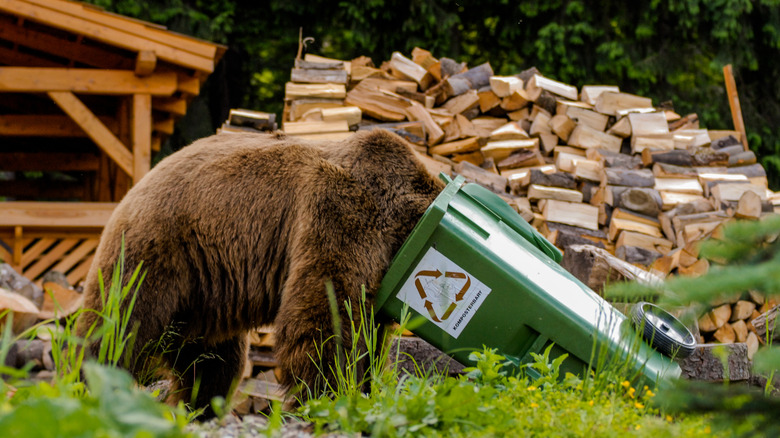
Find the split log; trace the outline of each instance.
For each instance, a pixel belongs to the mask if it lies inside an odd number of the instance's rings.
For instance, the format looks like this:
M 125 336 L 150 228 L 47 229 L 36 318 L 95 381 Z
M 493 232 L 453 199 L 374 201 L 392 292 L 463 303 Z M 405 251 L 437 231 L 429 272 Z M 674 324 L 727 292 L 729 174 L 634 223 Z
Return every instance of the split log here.
M 507 157 L 497 163 L 498 168 L 501 170 L 510 169 L 540 165 L 544 164 L 544 158 L 537 149 L 533 148 L 529 149 L 519 149 L 514 151 Z
M 568 141 L 571 133 L 576 126 L 576 124 L 571 118 L 566 115 L 556 115 L 549 120 L 549 124 L 551 131 L 559 137 L 564 141 Z
M 517 140 L 489 141 L 480 149 L 486 158 L 492 158 L 497 161 L 500 161 L 508 157 L 512 153 L 520 149 L 538 149 L 539 141 L 536 137 L 531 139 Z
M 673 249 L 673 243 L 667 239 L 656 237 L 641 233 L 626 230 L 621 232 L 616 242 L 616 248 L 618 249 L 623 246 L 639 247 L 664 255 L 668 254 Z
M 462 162 L 456 164 L 453 168 L 454 172 L 465 177 L 466 179 L 477 183 L 497 193 L 503 194 L 507 192 L 508 181 L 506 177 L 489 172 L 479 167 L 467 162 Z
M 620 152 L 622 143 L 622 139 L 580 124 L 572 131 L 568 142 L 570 145 L 579 147 L 584 149 L 593 148 L 599 148 L 608 150 L 614 152 Z
M 526 89 L 530 95 L 534 95 L 541 94 L 541 91 L 536 90 L 545 90 L 562 97 L 572 100 L 576 100 L 578 97 L 578 92 L 576 87 L 557 81 L 550 79 L 536 73 L 526 85 Z
M 758 219 L 761 217 L 762 209 L 762 202 L 759 196 L 754 191 L 746 191 L 739 199 L 737 208 L 735 214 L 736 217 L 746 219 Z
M 641 169 L 637 170 L 618 168 L 604 168 L 605 178 L 605 184 L 612 185 L 638 187 L 653 187 L 656 182 L 656 180 L 651 170 L 647 169 Z
M 655 151 L 672 151 L 675 147 L 674 139 L 671 134 L 657 134 L 655 135 L 645 135 L 641 136 L 633 135 L 630 142 L 631 146 L 631 152 L 635 154 L 641 153 L 646 150 Z
M 532 201 L 543 199 L 552 199 L 569 202 L 578 203 L 582 202 L 583 195 L 580 191 L 565 189 L 557 187 L 541 186 L 542 185 L 531 184 L 528 189 L 528 199 Z
M 665 134 L 669 133 L 669 127 L 663 112 L 654 112 L 650 113 L 633 113 L 626 115 L 631 125 L 631 135 L 635 137 L 661 134 Z
M 611 204 L 613 207 L 625 209 L 637 212 L 644 215 L 656 217 L 660 212 L 662 201 L 659 192 L 654 189 L 646 187 L 625 187 L 613 186 L 608 188 L 611 192 Z
M 52 282 L 46 282 L 43 286 L 45 291 L 44 300 L 40 312 L 37 314 L 39 319 L 61 318 L 72 314 L 82 306 L 84 301 L 84 295 L 75 290 L 65 287 L 60 284 Z
M 427 109 L 422 105 L 417 102 L 411 101 L 408 106 L 405 107 L 405 112 L 409 119 L 422 122 L 422 123 L 425 128 L 426 137 L 429 147 L 439 143 L 444 139 L 445 133 L 435 121 Z
M 603 114 L 614 116 L 618 114 L 618 112 L 628 110 L 647 110 L 654 111 L 651 99 L 626 93 L 612 92 L 602 92 L 596 100 L 594 106 L 596 111 Z
M 607 130 L 607 133 L 621 138 L 628 138 L 632 135 L 632 131 L 630 122 L 628 117 L 622 117 L 614 124 Z
M 582 87 L 580 94 L 580 100 L 587 103 L 591 105 L 595 105 L 597 100 L 601 93 L 605 92 L 609 92 L 620 93 L 618 86 L 592 85 L 587 85 Z
M 472 89 L 461 94 L 446 101 L 442 106 L 453 114 L 463 114 L 479 106 L 479 97 L 477 91 Z
M 644 284 L 657 285 L 661 282 L 661 278 L 626 262 L 610 254 L 606 250 L 590 245 L 570 245 L 565 252 L 561 264 L 564 268 L 586 285 L 595 291 L 600 293 L 603 289 L 604 285 L 618 281 L 636 281 Z
M 736 334 L 730 323 L 725 323 L 713 333 L 713 338 L 723 344 L 728 344 L 732 343 L 736 341 Z
M 461 140 L 455 141 L 440 144 L 429 148 L 428 150 L 429 154 L 441 155 L 445 156 L 460 153 L 464 153 L 478 151 L 484 142 L 483 140 L 478 137 L 472 137 Z
M 746 324 L 744 320 L 737 320 L 731 324 L 735 337 L 736 342 L 746 342 L 748 335 L 748 329 Z
M 726 303 L 711 310 L 709 314 L 716 328 L 720 328 L 730 320 L 731 314 L 731 308 L 730 304 Z
M 616 248 L 616 256 L 621 259 L 629 263 L 645 266 L 650 266 L 654 261 L 663 256 L 659 252 L 640 247 L 623 245 Z
M 593 230 L 598 229 L 598 208 L 588 204 L 574 203 L 555 200 L 548 200 L 545 204 L 542 213 L 545 220 L 552 222 L 556 222 L 580 227 Z
M 494 76 L 489 79 L 490 89 L 500 98 L 507 97 L 516 91 L 524 88 L 524 84 L 522 80 L 514 76 Z
M 730 322 L 734 322 L 738 320 L 744 320 L 750 317 L 756 308 L 756 304 L 750 301 L 740 300 L 734 304 L 732 308 L 732 312 Z
M 757 335 L 765 342 L 769 342 L 769 340 L 776 340 L 780 339 L 780 330 L 777 330 L 777 317 L 780 312 L 780 306 L 774 306 L 774 307 L 763 313 L 759 316 L 753 319 L 751 323 L 755 329 Z
M 567 102 L 559 102 L 556 112 L 556 114 L 565 115 L 567 116 L 579 125 L 584 125 L 600 132 L 604 132 L 609 121 L 609 117 L 586 108 Z
M 490 77 L 494 76 L 493 71 L 489 63 L 485 63 L 468 70 L 468 71 L 451 76 L 444 81 L 443 89 L 448 97 L 452 97 L 457 96 L 471 90 L 477 90 L 484 86 L 489 86 Z
M 399 73 L 404 77 L 412 80 L 419 84 L 421 90 L 426 91 L 434 81 L 434 77 L 425 68 L 404 56 L 399 52 L 393 52 L 389 64 L 390 68 Z
M 533 169 L 530 172 L 530 184 L 534 184 L 542 186 L 554 187 L 558 187 L 566 189 L 576 189 L 576 182 L 574 178 L 571 174 L 564 172 L 545 173 L 543 170 Z

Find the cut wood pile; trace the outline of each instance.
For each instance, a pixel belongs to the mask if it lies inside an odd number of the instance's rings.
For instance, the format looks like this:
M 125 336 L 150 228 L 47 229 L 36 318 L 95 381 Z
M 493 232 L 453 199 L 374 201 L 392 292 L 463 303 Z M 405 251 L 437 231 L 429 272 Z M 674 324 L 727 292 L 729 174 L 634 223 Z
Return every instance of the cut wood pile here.
M 287 134 L 312 139 L 343 139 L 356 130 L 381 128 L 396 132 L 413 144 L 425 164 L 436 173 L 460 174 L 498 193 L 549 240 L 563 250 L 572 244 L 593 244 L 626 261 L 664 277 L 673 273 L 698 276 L 707 271 L 708 261 L 699 258 L 695 243 L 718 232 L 722 224 L 737 218 L 755 219 L 780 210 L 780 194 L 768 190 L 766 174 L 753 153 L 744 146 L 741 132 L 700 128 L 697 114 L 677 115 L 669 103 L 654 105 L 651 99 L 620 91 L 618 86 L 600 85 L 571 86 L 557 81 L 532 68 L 511 76 L 497 76 L 489 63 L 471 67 L 447 58 L 436 59 L 430 52 L 417 48 L 407 57 L 397 51 L 378 68 L 365 56 L 346 62 L 307 54 L 296 59 L 286 91 L 282 128 Z

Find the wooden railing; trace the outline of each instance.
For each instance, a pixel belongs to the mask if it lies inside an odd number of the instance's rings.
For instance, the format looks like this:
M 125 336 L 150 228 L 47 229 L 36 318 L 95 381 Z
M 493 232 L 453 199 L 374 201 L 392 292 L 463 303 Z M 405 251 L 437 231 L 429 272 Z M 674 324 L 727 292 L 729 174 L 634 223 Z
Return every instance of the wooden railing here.
M 52 270 L 64 273 L 71 284 L 76 284 L 85 278 L 91 264 L 102 230 L 116 206 L 116 203 L 22 202 L 0 202 L 0 258 L 30 280 L 37 281 L 47 272 Z

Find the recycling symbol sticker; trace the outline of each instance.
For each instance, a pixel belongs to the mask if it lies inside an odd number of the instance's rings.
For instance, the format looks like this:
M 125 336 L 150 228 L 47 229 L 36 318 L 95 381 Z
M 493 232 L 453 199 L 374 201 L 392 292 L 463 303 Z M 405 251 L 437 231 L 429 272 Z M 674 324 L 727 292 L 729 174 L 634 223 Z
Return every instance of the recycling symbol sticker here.
M 472 275 L 439 252 L 432 246 L 425 254 L 397 294 L 397 298 L 406 303 L 412 308 L 456 339 L 479 308 L 491 290 Z

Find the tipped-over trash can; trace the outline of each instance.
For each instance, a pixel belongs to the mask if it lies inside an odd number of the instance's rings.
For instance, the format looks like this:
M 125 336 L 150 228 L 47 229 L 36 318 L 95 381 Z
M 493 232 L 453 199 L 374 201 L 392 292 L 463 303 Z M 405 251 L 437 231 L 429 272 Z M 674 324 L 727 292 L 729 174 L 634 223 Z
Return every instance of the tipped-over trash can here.
M 448 185 L 428 209 L 394 258 L 381 284 L 375 304 L 376 311 L 381 315 L 399 321 L 404 311 L 426 319 L 413 333 L 467 365 L 470 353 L 486 347 L 495 348 L 502 354 L 519 358 L 522 363 L 532 362 L 531 353 L 541 353 L 552 343 L 551 357 L 570 354 L 560 369 L 580 375 L 592 361 L 595 345 L 608 355 L 634 367 L 635 375 L 647 383 L 655 383 L 660 377 L 678 377 L 681 369 L 673 360 L 648 345 L 631 325 L 630 320 L 560 266 L 561 252 L 544 238 L 498 196 L 476 184 L 464 184 L 462 176 L 453 180 L 441 175 Z

